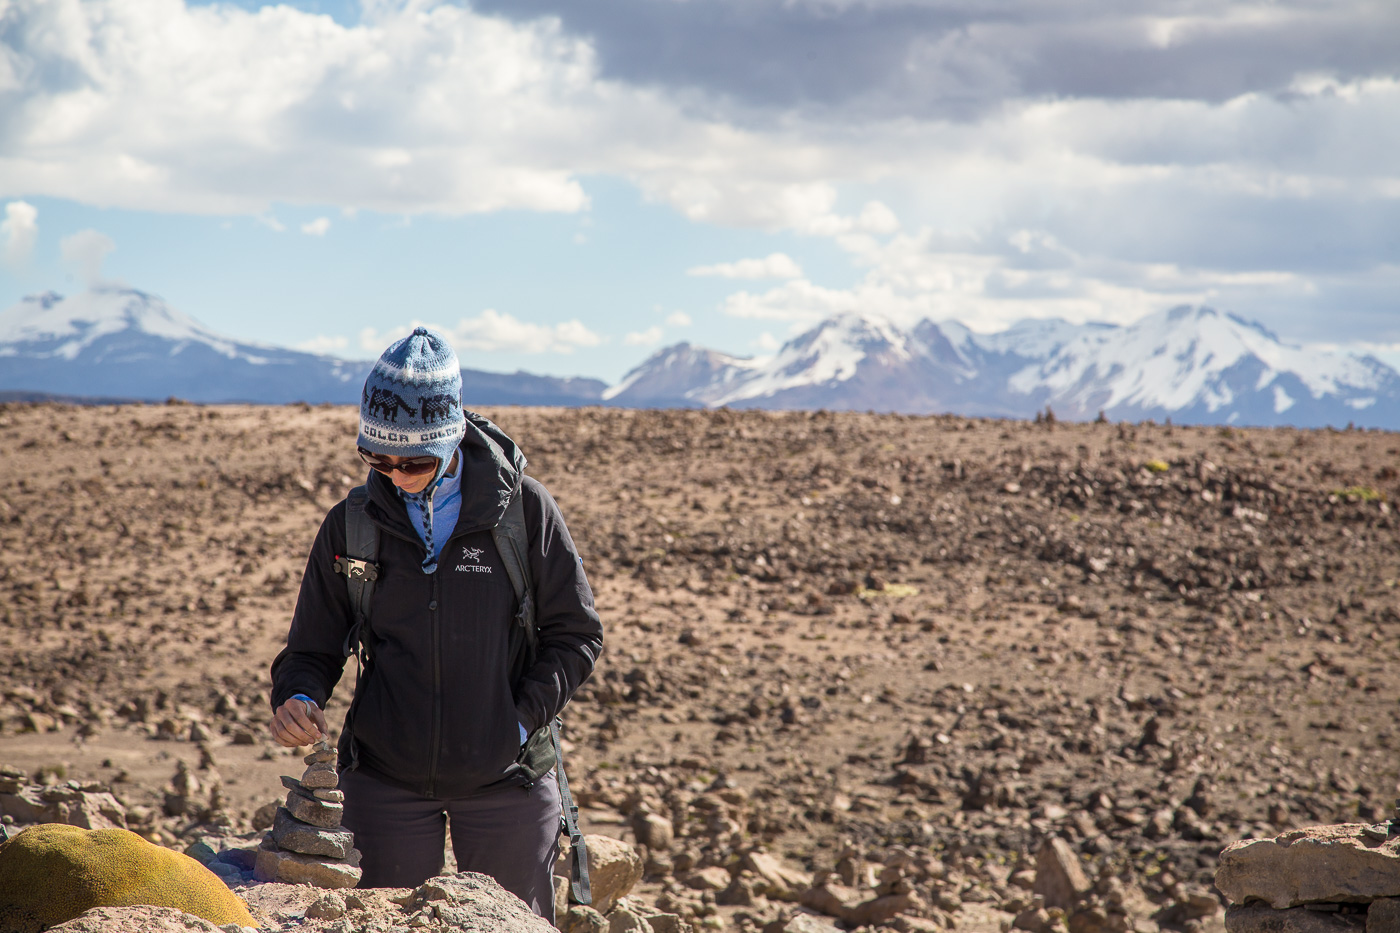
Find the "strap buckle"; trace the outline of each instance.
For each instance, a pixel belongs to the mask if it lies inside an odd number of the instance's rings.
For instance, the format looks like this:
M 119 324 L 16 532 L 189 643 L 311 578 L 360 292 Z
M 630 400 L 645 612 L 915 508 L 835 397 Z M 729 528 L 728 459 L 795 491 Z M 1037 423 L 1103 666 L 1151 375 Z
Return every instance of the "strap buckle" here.
M 378 577 L 378 565 L 366 561 L 337 555 L 333 563 L 333 567 L 336 572 L 343 574 L 352 580 L 376 581 Z

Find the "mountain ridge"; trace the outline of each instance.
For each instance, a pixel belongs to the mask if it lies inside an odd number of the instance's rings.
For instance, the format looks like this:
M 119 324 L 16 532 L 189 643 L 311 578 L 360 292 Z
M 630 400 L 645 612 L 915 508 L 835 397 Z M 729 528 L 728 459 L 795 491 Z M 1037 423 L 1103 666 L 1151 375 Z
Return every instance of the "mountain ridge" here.
M 599 379 L 463 370 L 463 395 L 470 405 L 513 405 L 877 410 L 911 414 L 948 413 L 986 417 L 1027 418 L 1048 408 L 1068 420 L 1167 420 L 1207 424 L 1400 427 L 1400 374 L 1374 357 L 1306 349 L 1287 344 L 1261 324 L 1205 306 L 1182 305 L 1149 315 L 1129 325 L 1073 324 L 1057 319 L 1026 319 L 999 333 L 981 334 L 956 321 L 901 324 L 881 315 L 849 312 L 829 317 L 790 339 L 769 357 L 741 357 L 684 341 L 655 351 L 611 387 Z M 372 361 L 354 361 L 223 337 L 148 292 L 109 284 L 66 298 L 51 291 L 28 297 L 0 314 L 0 397 L 164 400 L 172 396 L 197 402 L 320 403 L 354 404 Z

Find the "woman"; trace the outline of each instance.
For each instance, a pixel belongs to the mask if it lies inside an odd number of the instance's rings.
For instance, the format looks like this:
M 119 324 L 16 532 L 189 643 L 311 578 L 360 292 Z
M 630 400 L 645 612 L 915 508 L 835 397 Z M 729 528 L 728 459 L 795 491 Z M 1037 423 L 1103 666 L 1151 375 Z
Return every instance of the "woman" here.
M 357 637 L 367 653 L 339 742 L 344 821 L 362 854 L 360 887 L 412 887 L 441 871 L 448 821 L 458 870 L 490 874 L 547 920 L 553 921 L 552 867 L 558 851 L 560 797 L 554 774 L 528 775 L 518 763 L 591 672 L 602 647 L 602 630 L 582 564 L 555 502 L 539 483 L 523 475 L 526 459 L 512 440 L 491 422 L 461 408 L 458 358 L 441 335 L 422 326 L 384 351 L 365 383 L 360 413 L 359 454 L 371 467 L 365 513 L 379 530 L 378 569 L 366 633 L 357 632 L 345 577 L 336 573 L 337 558 L 346 554 L 346 501 L 329 511 L 311 549 L 286 647 L 272 664 L 272 736 L 285 747 L 312 744 L 327 730 L 323 709 L 343 672 L 345 657 Z M 491 533 L 516 495 L 523 500 L 538 641 L 533 663 L 519 672 L 518 602 Z

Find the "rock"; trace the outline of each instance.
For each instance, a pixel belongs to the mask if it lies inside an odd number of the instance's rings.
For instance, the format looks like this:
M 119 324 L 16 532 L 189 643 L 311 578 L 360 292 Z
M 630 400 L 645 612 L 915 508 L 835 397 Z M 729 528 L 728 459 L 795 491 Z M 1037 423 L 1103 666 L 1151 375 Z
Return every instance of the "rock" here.
M 1372 902 L 1367 910 L 1366 921 L 1366 933 L 1400 933 L 1400 899 L 1394 898 L 1382 898 Z
M 324 888 L 350 888 L 358 884 L 361 874 L 359 867 L 360 855 L 358 850 L 352 849 L 348 858 L 342 862 L 332 862 L 316 857 L 276 849 L 270 840 L 266 839 L 259 850 L 254 870 L 257 881 L 293 884 L 308 884 Z
M 297 819 L 313 826 L 328 829 L 336 829 L 340 827 L 344 809 L 343 804 L 318 800 L 293 793 L 288 795 L 285 808 Z
M 608 916 L 608 933 L 654 933 L 651 926 L 643 916 L 624 900 L 612 909 Z
M 456 874 L 437 876 L 413 891 L 408 903 L 419 905 L 432 902 L 432 910 L 448 929 L 467 931 L 508 930 L 514 933 L 554 933 L 555 927 L 530 911 L 520 899 L 506 891 L 491 877 L 469 872 L 460 872 Z
M 313 791 L 313 796 L 318 799 L 338 803 L 344 802 L 344 793 L 337 789 L 328 789 L 318 788 Z
M 1377 898 L 1400 896 L 1400 852 L 1363 832 L 1367 824 L 1342 824 L 1293 830 L 1271 839 L 1248 840 L 1230 845 L 1222 853 L 1216 875 L 1216 886 L 1233 904 L 1242 904 L 1250 898 L 1261 900 L 1278 910 L 1310 903 L 1365 903 Z
M 670 820 L 660 815 L 652 813 L 637 813 L 632 820 L 632 828 L 639 844 L 653 850 L 665 851 L 669 850 L 674 840 L 674 828 Z
M 765 933 L 840 933 L 839 928 L 820 917 L 812 914 L 798 913 L 775 926 L 771 925 L 771 930 L 766 929 Z
M 763 898 L 754 889 L 762 883 L 752 872 L 742 871 L 738 874 L 733 876 L 729 885 L 716 896 L 716 903 L 721 905 L 750 907 L 755 906 L 761 902 Z
M 340 894 L 329 892 L 319 898 L 306 908 L 306 916 L 314 919 L 333 920 L 337 919 L 344 915 L 346 910 L 345 900 Z
M 884 925 L 884 929 L 892 929 L 898 933 L 942 933 L 946 928 L 938 922 L 928 918 L 900 915 L 890 920 Z
M 844 918 L 845 922 L 853 927 L 872 926 L 879 926 L 901 913 L 917 911 L 925 905 L 918 895 L 912 893 L 896 894 L 877 897 L 861 902 L 849 910 Z
M 732 879 L 730 871 L 720 866 L 708 866 L 687 874 L 682 880 L 687 886 L 697 890 L 722 891 L 728 887 Z
M 1042 844 L 1036 855 L 1036 874 L 1032 892 L 1044 897 L 1044 903 L 1047 908 L 1057 907 L 1067 912 L 1071 911 L 1092 888 L 1075 854 L 1066 841 L 1058 837 L 1050 837 Z
M 349 831 L 319 828 L 302 822 L 293 817 L 284 806 L 278 809 L 271 832 L 273 839 L 281 849 L 313 856 L 325 856 L 336 859 L 345 859 L 353 847 L 353 836 Z
M 1240 906 L 1233 905 L 1225 911 L 1225 926 L 1227 933 L 1360 933 L 1368 928 L 1364 914 L 1344 914 L 1299 908 L 1277 910 L 1261 905 Z
M 301 784 L 305 787 L 313 789 L 335 789 L 338 785 L 338 776 L 333 766 L 324 766 L 314 765 L 306 770 L 301 779 Z
M 567 914 L 561 915 L 562 919 L 559 929 L 564 933 L 608 933 L 609 927 L 608 920 L 591 907 L 576 905 L 569 908 Z
M 90 909 L 76 918 L 49 928 L 50 933 L 110 933 L 115 930 L 124 933 L 184 933 L 189 930 L 198 933 L 220 933 L 220 928 L 208 921 L 174 908 L 146 906 L 102 907 Z
M 801 894 L 799 900 L 802 906 L 810 908 L 828 916 L 845 919 L 852 907 L 860 902 L 859 892 L 854 889 L 828 883 L 811 887 Z
M 620 840 L 605 836 L 589 834 L 585 838 L 588 852 L 593 908 L 604 915 L 641 880 L 643 869 L 643 859 L 634 847 Z
M 334 763 L 337 758 L 337 753 L 335 749 L 331 748 L 322 749 L 318 748 L 303 758 L 304 764 L 310 766 L 327 763 Z
M 808 886 L 809 878 L 804 873 L 784 867 L 776 857 L 766 853 L 754 851 L 746 854 L 743 860 L 743 866 L 753 872 L 763 883 L 762 893 L 772 898 L 787 901 L 797 901 L 802 891 Z

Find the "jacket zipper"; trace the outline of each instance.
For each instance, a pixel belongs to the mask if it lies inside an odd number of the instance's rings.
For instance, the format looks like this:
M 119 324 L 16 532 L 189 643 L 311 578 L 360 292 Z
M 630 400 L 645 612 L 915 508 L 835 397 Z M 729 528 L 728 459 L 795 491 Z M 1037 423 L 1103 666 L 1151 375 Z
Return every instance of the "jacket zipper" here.
M 430 626 L 432 642 L 433 705 L 427 797 L 432 798 L 436 796 L 435 787 L 441 740 L 442 699 L 441 694 L 441 649 L 439 585 L 439 578 L 436 570 L 432 576 L 432 594 L 430 608 Z

